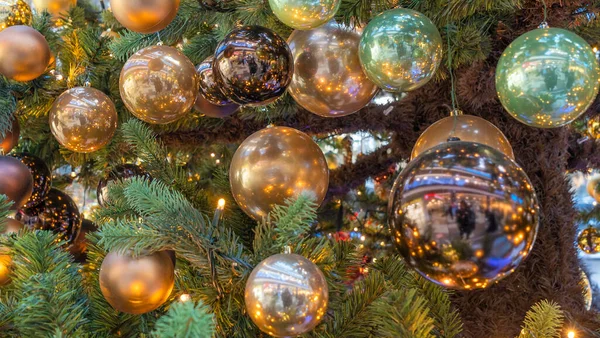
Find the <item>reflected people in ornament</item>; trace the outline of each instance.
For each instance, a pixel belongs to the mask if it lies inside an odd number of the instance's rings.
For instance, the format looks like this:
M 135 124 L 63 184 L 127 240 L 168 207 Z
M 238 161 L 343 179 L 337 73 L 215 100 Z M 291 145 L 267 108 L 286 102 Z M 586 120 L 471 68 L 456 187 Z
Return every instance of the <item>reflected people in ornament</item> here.
M 577 238 L 577 244 L 580 249 L 584 252 L 588 254 L 595 254 L 600 252 L 600 232 L 595 228 L 590 226 L 580 232 Z
M 33 178 L 33 189 L 31 197 L 26 202 L 23 206 L 23 208 L 31 208 L 42 203 L 51 187 L 52 177 L 50 170 L 43 160 L 31 154 L 23 153 L 10 155 L 18 159 L 29 168 Z
M 409 163 L 396 180 L 389 201 L 389 222 L 396 247 L 407 263 L 424 277 L 435 283 L 449 288 L 466 290 L 484 288 L 512 273 L 527 256 L 532 249 L 538 229 L 539 208 L 534 189 L 524 171 L 506 155 L 488 146 L 472 142 L 452 141 L 427 150 Z
M 151 175 L 139 166 L 134 164 L 124 164 L 122 165 L 118 165 L 109 171 L 108 174 L 99 181 L 97 189 L 97 199 L 100 206 L 105 206 L 107 202 L 108 187 L 109 183 L 115 182 L 134 177 L 142 177 L 148 180 L 151 180 Z
M 20 135 L 20 128 L 18 120 L 15 118 L 13 118 L 11 129 L 5 132 L 4 138 L 0 139 L 0 150 L 3 154 L 7 154 L 18 144 Z
M 196 68 L 199 78 L 199 82 L 200 94 L 204 96 L 204 98 L 214 105 L 223 106 L 227 105 L 232 104 L 232 101 L 227 98 L 220 89 L 219 85 L 215 82 L 213 68 L 214 56 L 210 56 L 203 61 Z
M 49 230 L 57 234 L 59 239 L 70 244 L 77 238 L 81 225 L 81 218 L 78 207 L 71 197 L 56 189 L 51 188 L 42 203 L 32 208 L 24 209 L 19 210 L 15 218 L 31 229 L 44 230 Z
M 550 128 L 563 126 L 572 122 L 587 110 L 595 99 L 599 89 L 600 69 L 593 50 L 585 40 L 572 32 L 557 28 L 540 28 L 525 33 L 512 42 L 503 53 L 496 68 L 496 87 L 500 101 L 504 107 L 514 118 L 527 125 L 540 128 Z
M 29 199 L 33 191 L 33 177 L 29 168 L 18 159 L 11 156 L 0 156 L 0 194 L 8 196 L 8 200 L 14 202 L 10 210 L 16 210 L 22 207 Z
M 232 30 L 218 45 L 215 52 L 215 58 L 213 68 L 215 79 L 225 96 L 234 102 L 240 105 L 258 106 L 268 104 L 283 95 L 291 81 L 293 74 L 293 58 L 290 50 L 285 40 L 275 33 L 267 28 L 259 26 L 247 26 Z

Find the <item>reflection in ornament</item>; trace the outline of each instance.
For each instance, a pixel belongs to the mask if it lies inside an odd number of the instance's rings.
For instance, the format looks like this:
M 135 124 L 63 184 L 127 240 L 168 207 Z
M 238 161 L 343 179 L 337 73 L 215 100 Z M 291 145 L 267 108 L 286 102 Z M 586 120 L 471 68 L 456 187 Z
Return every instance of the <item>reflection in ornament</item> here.
M 33 189 L 31 197 L 27 200 L 23 206 L 23 208 L 31 208 L 37 206 L 43 201 L 51 187 L 52 178 L 50 170 L 43 160 L 33 155 L 25 153 L 11 155 L 18 159 L 29 168 L 30 171 L 33 178 Z
M 581 231 L 577 238 L 577 244 L 580 249 L 584 252 L 588 254 L 595 254 L 600 252 L 600 232 L 594 227 L 591 226 Z
M 598 202 L 600 202 L 600 187 L 598 187 L 598 184 L 600 184 L 600 176 L 595 176 L 591 178 L 590 178 L 586 187 L 588 194 L 592 197 Z
M 236 104 L 229 104 L 221 106 L 209 102 L 202 94 L 198 94 L 194 107 L 197 111 L 209 117 L 220 118 L 224 118 L 232 115 L 237 112 L 240 108 L 240 106 Z
M 496 88 L 502 105 L 514 118 L 527 125 L 540 128 L 550 128 L 563 126 L 572 122 L 587 110 L 596 97 L 599 89 L 600 69 L 593 50 L 587 42 L 573 32 L 557 28 L 540 28 L 525 33 L 512 42 L 503 53 L 496 68 Z
M 11 270 L 12 260 L 10 255 L 0 253 L 0 287 L 9 283 L 11 279 L 10 276 L 12 271 Z
M 538 229 L 538 202 L 532 186 L 524 171 L 506 155 L 488 146 L 471 142 L 453 141 L 429 149 L 410 162 L 396 180 L 389 201 L 389 220 L 396 247 L 405 259 L 406 263 L 426 278 L 440 285 L 455 289 L 473 289 L 484 288 L 510 274 L 531 251 Z
M 328 286 L 323 274 L 316 265 L 309 260 L 297 254 L 278 254 L 265 259 L 257 265 L 250 275 L 246 284 L 245 293 L 245 300 L 246 308 L 253 322 L 264 332 L 275 337 L 285 337 L 296 336 L 310 331 L 322 320 L 327 310 L 328 300 Z
M 201 63 L 195 68 L 198 74 L 199 80 L 200 95 L 201 95 L 212 104 L 220 106 L 228 105 L 233 104 L 223 93 L 218 85 L 215 81 L 213 69 L 214 56 L 210 56 Z
M 580 284 L 583 290 L 583 294 L 586 310 L 590 311 L 593 301 L 593 293 L 589 279 L 584 271 L 581 271 L 581 275 Z
M 316 28 L 324 24 L 333 19 L 341 4 L 341 0 L 269 0 L 270 7 L 276 17 L 282 22 L 288 26 L 298 30 L 308 30 Z
M 0 156 L 0 194 L 6 195 L 10 201 L 13 201 L 12 210 L 17 210 L 27 202 L 31 196 L 33 189 L 33 177 L 28 167 L 19 160 L 10 156 Z

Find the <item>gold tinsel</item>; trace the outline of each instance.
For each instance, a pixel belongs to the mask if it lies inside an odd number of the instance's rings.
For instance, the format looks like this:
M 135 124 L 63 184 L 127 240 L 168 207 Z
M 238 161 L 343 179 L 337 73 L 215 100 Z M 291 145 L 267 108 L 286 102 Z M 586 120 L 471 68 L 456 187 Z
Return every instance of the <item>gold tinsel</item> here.
M 4 30 L 5 28 L 16 25 L 30 25 L 32 21 L 32 13 L 31 9 L 27 3 L 23 0 L 18 0 L 16 1 L 0 1 L 0 21 L 2 21 L 0 24 L 0 30 Z
M 588 120 L 587 127 L 587 133 L 588 131 L 589 136 L 595 139 L 600 139 L 600 115 L 597 115 Z

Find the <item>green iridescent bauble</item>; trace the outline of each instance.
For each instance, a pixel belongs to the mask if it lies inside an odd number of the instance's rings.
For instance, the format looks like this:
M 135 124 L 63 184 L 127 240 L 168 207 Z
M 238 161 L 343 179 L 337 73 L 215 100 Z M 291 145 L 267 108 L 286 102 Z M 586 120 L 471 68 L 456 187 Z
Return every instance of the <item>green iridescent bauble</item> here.
M 304 30 L 309 30 L 320 26 L 326 23 L 334 17 L 340 6 L 342 0 L 269 0 L 269 4 L 276 17 L 286 25 L 295 29 Z
M 375 84 L 386 91 L 401 92 L 414 90 L 424 85 L 432 78 L 442 59 L 442 39 L 436 27 L 429 18 L 418 12 L 409 9 L 397 8 L 382 13 L 369 22 L 362 35 L 359 47 L 359 58 L 364 71 Z
M 504 52 L 498 63 L 496 73 L 496 86 L 499 98 L 504 107 L 514 118 L 527 125 L 542 128 L 551 128 L 563 126 L 572 122 L 587 110 L 598 94 L 600 71 L 594 52 L 588 43 L 576 34 L 566 30 L 557 28 L 540 28 L 523 34 L 511 43 Z

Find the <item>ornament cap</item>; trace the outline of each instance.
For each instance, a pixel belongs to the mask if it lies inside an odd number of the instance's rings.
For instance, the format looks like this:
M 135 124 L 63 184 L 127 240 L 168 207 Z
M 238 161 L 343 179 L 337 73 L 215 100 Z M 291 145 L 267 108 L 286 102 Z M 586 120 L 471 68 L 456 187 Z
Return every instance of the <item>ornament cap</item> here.
M 548 23 L 545 21 L 544 21 L 537 27 L 541 29 L 546 29 L 550 27 Z
M 286 254 L 291 254 L 292 252 L 291 246 L 287 245 L 283 248 L 283 253 Z
M 450 111 L 450 116 L 460 116 L 464 115 L 463 111 L 457 108 L 455 108 Z

